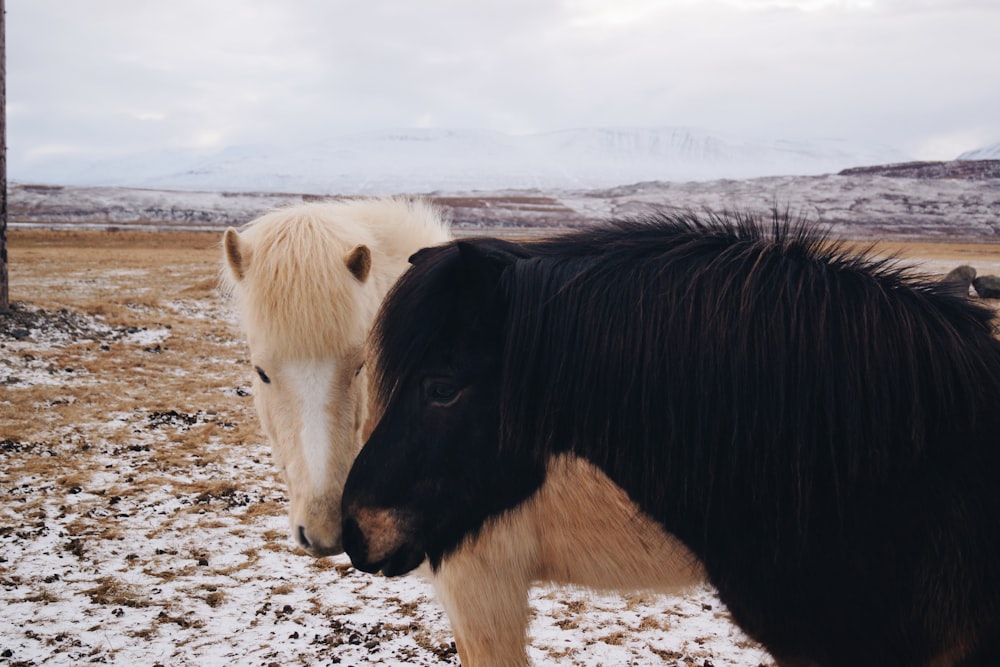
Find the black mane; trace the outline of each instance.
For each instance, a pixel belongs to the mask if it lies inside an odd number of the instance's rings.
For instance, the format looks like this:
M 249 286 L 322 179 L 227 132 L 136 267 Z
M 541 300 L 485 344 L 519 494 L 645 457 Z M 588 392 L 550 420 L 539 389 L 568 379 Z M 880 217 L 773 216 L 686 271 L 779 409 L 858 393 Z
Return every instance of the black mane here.
M 992 312 L 942 292 L 939 285 L 866 253 L 852 253 L 806 226 L 777 216 L 767 224 L 743 215 L 700 220 L 692 216 L 662 216 L 626 221 L 530 246 L 530 258 L 516 263 L 504 278 L 509 301 L 506 359 L 501 403 L 504 444 L 542 456 L 569 450 L 595 461 L 647 507 L 672 506 L 680 516 L 701 517 L 697 530 L 707 530 L 716 511 L 728 518 L 746 508 L 717 506 L 736 496 L 751 499 L 769 516 L 794 518 L 796 526 L 769 525 L 770 536 L 779 542 L 782 530 L 808 531 L 810 515 L 844 518 L 840 504 L 849 493 L 869 493 L 930 453 L 926 448 L 948 434 L 974 429 L 983 407 L 982 391 L 1000 398 L 1000 354 L 991 333 Z M 623 446 L 644 456 L 617 456 Z

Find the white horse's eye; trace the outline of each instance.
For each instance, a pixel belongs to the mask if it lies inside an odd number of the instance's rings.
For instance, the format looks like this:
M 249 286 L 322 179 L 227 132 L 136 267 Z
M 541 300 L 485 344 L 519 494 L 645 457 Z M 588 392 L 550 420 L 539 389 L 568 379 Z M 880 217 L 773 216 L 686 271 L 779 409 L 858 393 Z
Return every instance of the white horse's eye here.
M 269 384 L 271 381 L 268 375 L 259 367 L 255 366 L 255 370 L 258 376 L 263 383 Z
M 364 362 L 362 362 L 357 368 L 354 373 L 354 377 L 356 377 L 360 374 L 364 367 Z

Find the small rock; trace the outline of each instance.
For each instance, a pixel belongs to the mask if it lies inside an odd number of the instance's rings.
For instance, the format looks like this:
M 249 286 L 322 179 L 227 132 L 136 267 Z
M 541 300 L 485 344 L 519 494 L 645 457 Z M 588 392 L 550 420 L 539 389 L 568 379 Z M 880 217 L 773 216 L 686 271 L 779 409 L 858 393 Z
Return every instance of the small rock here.
M 1000 298 L 1000 277 L 993 275 L 978 276 L 972 283 L 978 295 L 982 298 Z

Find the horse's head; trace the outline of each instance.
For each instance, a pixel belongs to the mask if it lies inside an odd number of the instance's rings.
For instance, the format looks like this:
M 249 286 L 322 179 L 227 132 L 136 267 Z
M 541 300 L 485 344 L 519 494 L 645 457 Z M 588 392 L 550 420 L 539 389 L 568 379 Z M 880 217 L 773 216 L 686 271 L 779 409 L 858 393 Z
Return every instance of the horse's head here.
M 372 286 L 372 253 L 365 244 L 333 247 L 300 220 L 287 221 L 269 235 L 263 226 L 249 228 L 241 233 L 229 228 L 224 237 L 225 265 L 246 332 L 254 371 L 253 397 L 261 425 L 270 442 L 274 461 L 289 488 L 291 529 L 297 542 L 315 557 L 342 553 L 340 497 L 348 470 L 363 441 L 368 410 L 367 375 L 363 370 L 366 336 L 381 296 Z M 299 222 L 301 229 L 291 230 L 290 226 Z
M 352 468 L 343 494 L 344 544 L 356 568 L 398 576 L 418 566 L 427 555 L 434 566 L 468 534 L 475 532 L 485 520 L 521 502 L 540 485 L 543 467 L 501 450 L 499 401 L 506 309 L 502 277 L 522 253 L 520 246 L 486 239 L 458 243 L 417 253 L 411 260 L 414 264 L 389 293 L 371 335 L 378 355 L 375 372 L 382 417 Z

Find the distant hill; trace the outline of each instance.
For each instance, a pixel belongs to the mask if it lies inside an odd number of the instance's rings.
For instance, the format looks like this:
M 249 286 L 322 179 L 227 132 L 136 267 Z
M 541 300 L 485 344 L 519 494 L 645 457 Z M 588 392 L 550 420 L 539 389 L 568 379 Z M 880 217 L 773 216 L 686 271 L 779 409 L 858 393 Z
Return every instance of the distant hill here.
M 958 160 L 942 162 L 910 162 L 878 166 L 858 167 L 843 170 L 838 173 L 843 176 L 872 175 L 901 178 L 934 179 L 956 179 L 979 180 L 1000 178 L 1000 159 L 979 159 L 963 158 Z
M 783 176 L 705 181 L 648 181 L 603 188 L 535 188 L 422 193 L 443 207 L 459 231 L 499 233 L 583 226 L 610 218 L 633 216 L 658 209 L 769 212 L 774 206 L 823 226 L 839 237 L 861 239 L 907 239 L 997 242 L 1000 238 L 1000 175 L 997 161 L 952 163 L 906 163 L 846 170 L 840 173 L 811 176 Z M 128 188 L 12 185 L 9 191 L 10 227 L 204 229 L 221 231 L 227 225 L 238 226 L 277 206 L 326 198 L 320 195 L 266 192 L 224 193 Z
M 995 160 L 1000 159 L 1000 141 L 991 145 L 963 153 L 957 158 L 960 160 Z
M 540 188 L 549 189 L 600 188 L 645 181 L 704 181 L 732 178 L 833 173 L 848 167 L 906 161 L 908 156 L 888 147 L 863 145 L 832 139 L 809 141 L 764 141 L 730 137 L 697 128 L 667 127 L 659 128 L 588 128 L 518 136 L 482 130 L 397 130 L 346 135 L 299 146 L 235 146 L 214 154 L 174 151 L 104 159 L 66 158 L 30 165 L 9 165 L 10 182 L 206 191 L 337 194 L 341 195 Z

